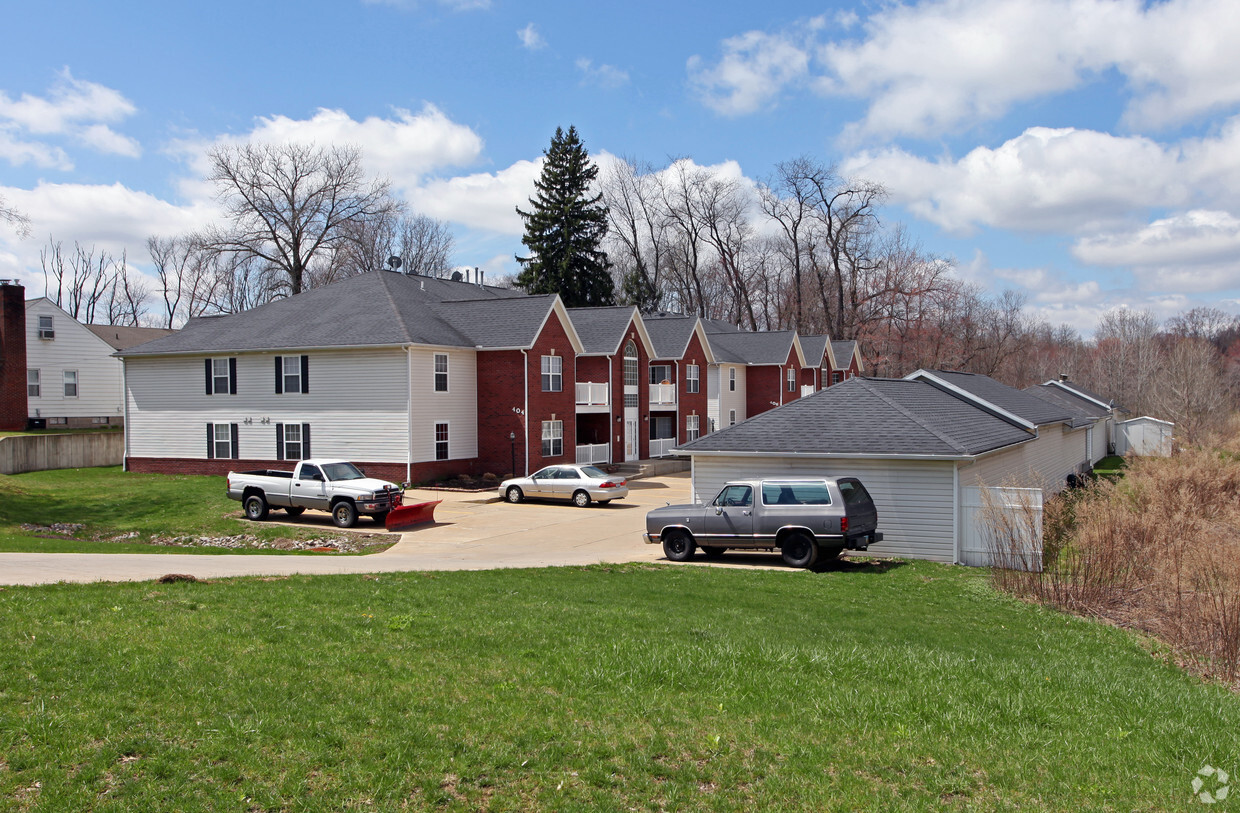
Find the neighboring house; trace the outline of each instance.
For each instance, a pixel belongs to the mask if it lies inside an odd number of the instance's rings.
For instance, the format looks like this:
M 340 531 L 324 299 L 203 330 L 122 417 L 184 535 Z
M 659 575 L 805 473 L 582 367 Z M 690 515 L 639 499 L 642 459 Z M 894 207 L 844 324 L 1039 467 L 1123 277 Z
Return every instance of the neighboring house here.
M 718 392 L 712 406 L 743 418 L 813 391 L 815 385 L 800 383 L 820 359 L 807 360 L 793 331 L 713 333 L 696 317 L 642 316 L 634 307 L 565 308 L 557 296 L 536 296 L 470 283 L 374 271 L 238 314 L 192 319 L 180 333 L 120 351 L 127 377 L 128 464 L 132 470 L 220 473 L 239 466 L 258 467 L 309 454 L 349 458 L 390 479 L 420 481 L 461 473 L 525 473 L 554 462 L 617 463 L 668 454 L 676 445 L 711 432 L 711 380 Z
M 1115 428 L 1116 424 L 1115 415 L 1121 409 L 1112 402 L 1071 382 L 1064 376 L 1059 379 L 1028 387 L 1024 390 L 1069 409 L 1080 420 L 1086 420 L 1092 425 L 1087 440 L 1087 456 L 1091 465 L 1108 454 L 1114 453 L 1116 442 Z
M 122 365 L 113 353 L 173 333 L 169 330 L 131 327 L 84 325 L 45 297 L 25 302 L 27 413 L 32 426 L 74 427 L 123 423 L 124 390 Z
M 822 386 L 824 387 L 839 383 L 849 378 L 860 375 L 865 371 L 858 343 L 853 340 L 838 340 L 830 342 L 832 350 L 832 367 L 830 379 L 823 382 Z
M 726 481 L 740 477 L 857 476 L 865 483 L 878 508 L 884 541 L 872 547 L 873 553 L 972 564 L 986 563 L 986 555 L 977 549 L 976 507 L 982 489 L 1018 483 L 1025 486 L 1033 476 L 1050 491 L 1058 491 L 1087 460 L 1086 438 L 1091 424 L 1081 424 L 1070 411 L 984 376 L 938 371 L 919 371 L 904 379 L 877 379 L 856 377 L 679 447 L 692 458 L 692 488 L 696 502 L 710 501 Z

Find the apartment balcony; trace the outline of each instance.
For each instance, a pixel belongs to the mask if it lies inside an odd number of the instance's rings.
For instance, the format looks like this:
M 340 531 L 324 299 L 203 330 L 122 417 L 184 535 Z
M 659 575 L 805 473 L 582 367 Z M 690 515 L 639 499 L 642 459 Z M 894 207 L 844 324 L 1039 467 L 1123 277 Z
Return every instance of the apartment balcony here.
M 671 450 L 677 445 L 677 438 L 650 439 L 649 457 L 653 458 L 664 457 L 671 455 Z
M 814 393 L 814 387 L 811 383 L 811 385 L 802 385 L 800 389 L 800 397 L 805 397 Z
M 580 465 L 606 463 L 610 463 L 610 444 L 605 443 L 601 444 L 576 445 L 576 463 Z
M 672 384 L 651 384 L 649 390 L 649 403 L 651 407 L 674 407 L 676 404 L 676 385 Z
M 576 412 L 581 413 L 606 413 L 610 408 L 609 384 L 605 382 L 577 382 L 575 386 L 576 394 Z

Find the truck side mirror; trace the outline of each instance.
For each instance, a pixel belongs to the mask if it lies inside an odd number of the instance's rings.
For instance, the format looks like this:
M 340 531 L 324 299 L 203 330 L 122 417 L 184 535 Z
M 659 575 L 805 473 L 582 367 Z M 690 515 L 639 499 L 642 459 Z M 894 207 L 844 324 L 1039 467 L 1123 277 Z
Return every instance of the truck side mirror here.
M 723 512 L 723 510 L 722 506 L 716 505 L 715 508 L 715 514 L 720 516 Z

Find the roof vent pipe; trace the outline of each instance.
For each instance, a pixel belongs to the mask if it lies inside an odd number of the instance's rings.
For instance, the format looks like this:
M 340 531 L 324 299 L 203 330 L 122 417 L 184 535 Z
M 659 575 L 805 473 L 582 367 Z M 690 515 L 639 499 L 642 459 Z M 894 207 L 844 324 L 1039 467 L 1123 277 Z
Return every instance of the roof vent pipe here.
M 1068 382 L 1069 378 L 1068 374 L 1062 372 L 1059 376 L 1059 380 L 1062 382 Z

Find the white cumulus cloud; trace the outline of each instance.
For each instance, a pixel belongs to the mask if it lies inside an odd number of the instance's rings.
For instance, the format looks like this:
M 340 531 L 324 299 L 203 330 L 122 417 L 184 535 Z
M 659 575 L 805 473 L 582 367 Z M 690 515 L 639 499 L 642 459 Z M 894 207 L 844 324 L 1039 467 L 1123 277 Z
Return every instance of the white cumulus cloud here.
M 69 170 L 74 165 L 62 147 L 47 143 L 48 138 L 64 138 L 102 153 L 139 157 L 142 149 L 137 141 L 112 129 L 109 125 L 121 121 L 136 112 L 136 106 L 117 90 L 96 83 L 74 78 L 67 67 L 62 70 L 45 96 L 24 93 L 15 99 L 0 89 L 0 156 L 16 166 L 29 162 L 41 167 Z
M 596 86 L 606 89 L 612 89 L 620 87 L 630 82 L 628 73 L 614 66 L 607 64 L 594 65 L 591 59 L 585 58 L 579 58 L 576 62 L 576 66 L 582 77 L 582 83 Z
M 1132 269 L 1142 287 L 1150 290 L 1169 290 L 1187 293 L 1215 292 L 1240 288 L 1240 218 L 1226 211 L 1210 210 L 1191 210 L 1155 220 L 1139 228 L 1110 232 L 1079 239 L 1071 251 L 1079 261 L 1094 265 Z
M 772 107 L 785 87 L 803 79 L 808 75 L 810 55 L 806 44 L 801 36 L 750 31 L 722 42 L 723 55 L 715 64 L 709 65 L 698 55 L 690 57 L 687 63 L 691 86 L 696 90 L 706 105 L 722 114 L 732 116 L 749 114 Z
M 532 22 L 517 31 L 517 35 L 523 47 L 529 50 L 538 50 L 547 46 L 546 41 L 538 30 L 535 24 Z

